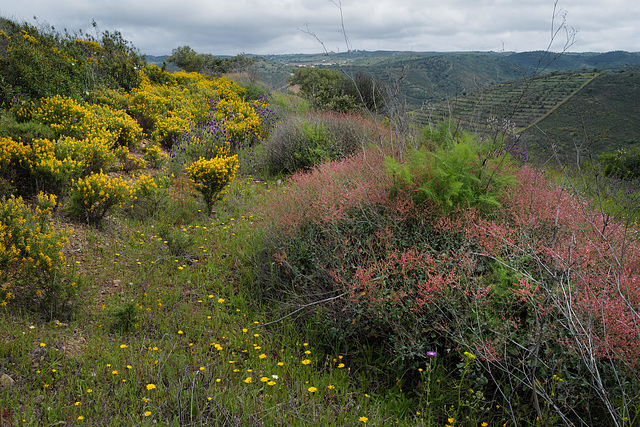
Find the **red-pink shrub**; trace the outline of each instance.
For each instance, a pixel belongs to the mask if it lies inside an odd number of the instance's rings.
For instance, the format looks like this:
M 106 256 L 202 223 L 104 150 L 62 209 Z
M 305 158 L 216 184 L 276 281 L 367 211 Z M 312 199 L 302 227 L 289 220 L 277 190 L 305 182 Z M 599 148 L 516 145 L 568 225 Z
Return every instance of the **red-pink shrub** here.
M 340 161 L 323 163 L 306 172 L 296 173 L 290 178 L 279 194 L 269 200 L 263 210 L 268 227 L 289 234 L 295 233 L 302 224 L 315 223 L 328 223 L 345 219 L 350 209 L 357 209 L 370 204 L 382 203 L 387 200 L 391 181 L 384 170 L 382 154 L 376 150 L 365 150 L 358 154 Z
M 477 243 L 487 257 L 501 259 L 528 258 L 527 263 L 512 266 L 535 287 L 537 296 L 530 301 L 532 308 L 552 322 L 559 322 L 564 328 L 550 328 L 549 332 L 577 353 L 589 352 L 591 356 L 618 359 L 633 367 L 640 366 L 638 355 L 640 351 L 640 266 L 638 241 L 628 230 L 589 207 L 586 201 L 581 200 L 533 169 L 525 167 L 518 174 L 519 183 L 503 193 L 504 211 L 499 219 L 470 217 L 467 237 Z M 541 297 L 549 306 L 537 306 Z M 521 290 L 514 286 L 514 295 L 521 294 Z

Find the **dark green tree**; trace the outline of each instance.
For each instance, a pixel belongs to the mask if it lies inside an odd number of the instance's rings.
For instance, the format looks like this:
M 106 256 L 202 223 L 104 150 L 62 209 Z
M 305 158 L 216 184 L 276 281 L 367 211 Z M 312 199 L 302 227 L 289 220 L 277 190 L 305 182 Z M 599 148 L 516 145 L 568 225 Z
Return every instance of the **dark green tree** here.
M 233 57 L 225 57 L 215 56 L 211 54 L 200 54 L 195 51 L 190 46 L 182 46 L 172 50 L 172 55 L 165 60 L 174 64 L 188 72 L 197 72 L 206 75 L 220 75 L 232 72 L 241 72 L 250 69 L 254 63 L 254 59 L 242 54 L 237 55 Z

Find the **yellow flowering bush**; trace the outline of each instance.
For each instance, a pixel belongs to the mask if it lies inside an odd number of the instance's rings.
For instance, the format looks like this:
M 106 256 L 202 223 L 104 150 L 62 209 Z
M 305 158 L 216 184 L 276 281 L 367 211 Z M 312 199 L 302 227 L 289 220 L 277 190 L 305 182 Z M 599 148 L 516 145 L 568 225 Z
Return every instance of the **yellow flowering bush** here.
M 114 153 L 117 158 L 119 162 L 118 169 L 122 171 L 129 172 L 140 169 L 143 169 L 147 167 L 147 163 L 145 159 L 132 154 L 126 146 L 117 147 L 114 151 Z
M 37 214 L 43 217 L 49 217 L 58 204 L 57 200 L 57 196 L 54 194 L 50 194 L 40 191 L 37 196 L 37 203 L 35 209 Z
M 169 178 L 162 176 L 154 177 L 146 174 L 142 174 L 138 176 L 134 176 L 131 186 L 132 192 L 129 212 L 134 216 L 142 219 L 147 218 L 155 214 L 167 194 L 167 188 L 169 184 Z
M 33 146 L 34 155 L 30 163 L 31 174 L 39 185 L 58 192 L 67 187 L 70 180 L 94 172 L 109 168 L 115 163 L 115 154 L 104 141 L 97 139 L 78 140 L 70 137 L 63 137 L 56 141 L 41 139 L 34 141 Z
M 115 109 L 106 105 L 91 105 L 87 107 L 92 114 L 90 120 L 92 131 L 89 135 L 91 137 L 98 136 L 100 131 L 104 129 L 108 132 L 105 136 L 116 145 L 130 147 L 142 139 L 143 135 L 142 129 L 136 121 L 124 111 L 119 109 Z
M 252 137 L 259 139 L 263 136 L 264 130 L 261 125 L 260 119 L 251 103 L 245 101 L 236 96 L 228 99 L 221 99 L 215 104 L 213 117 L 219 122 L 225 123 L 231 141 L 238 143 Z
M 84 178 L 73 180 L 69 193 L 69 211 L 77 217 L 83 217 L 90 223 L 100 222 L 111 208 L 123 205 L 133 197 L 133 188 L 124 178 L 120 177 L 111 178 L 104 173 L 100 172 L 88 176 Z
M 169 156 L 164 152 L 163 152 L 159 145 L 153 144 L 145 147 L 143 157 L 149 167 L 157 169 L 161 167 L 165 162 Z
M 15 115 L 18 122 L 25 122 L 31 120 L 34 109 L 36 104 L 31 100 L 25 98 L 21 96 L 15 96 L 12 100 L 10 109 Z
M 142 129 L 135 120 L 124 111 L 111 108 L 107 105 L 89 105 L 82 104 L 72 98 L 58 95 L 42 99 L 39 106 L 33 113 L 33 120 L 50 126 L 57 136 L 68 136 L 80 139 L 90 138 L 102 140 L 111 147 L 118 145 L 130 146 L 142 138 L 143 134 Z
M 209 213 L 212 211 L 214 201 L 218 198 L 227 185 L 233 181 L 238 165 L 237 155 L 232 156 L 218 156 L 212 159 L 201 158 L 190 165 L 186 170 L 188 177 L 198 191 L 202 194 Z
M 155 122 L 155 128 L 152 134 L 152 138 L 160 142 L 166 146 L 171 146 L 178 137 L 190 129 L 190 122 L 186 116 L 188 112 L 180 110 L 175 110 L 157 118 Z
M 141 74 L 142 84 L 131 91 L 130 111 L 150 137 L 166 146 L 171 146 L 184 133 L 188 131 L 196 124 L 211 122 L 219 123 L 226 128 L 230 139 L 235 142 L 242 142 L 248 137 L 261 139 L 265 131 L 255 107 L 257 104 L 243 100 L 245 89 L 225 78 L 211 79 L 196 73 L 177 72 L 172 75 L 172 80 L 160 84 L 152 82 L 146 74 Z
M 64 135 L 78 138 L 82 138 L 90 133 L 89 122 L 88 118 L 90 113 L 85 107 L 75 100 L 65 96 L 57 95 L 49 98 L 43 98 L 38 106 L 33 113 L 33 119 L 38 122 L 48 125 L 55 131 L 57 136 Z
M 175 111 L 180 108 L 181 92 L 177 86 L 166 84 L 153 84 L 145 74 L 141 73 L 141 84 L 136 88 L 131 91 L 129 108 L 133 116 L 141 126 L 144 132 L 161 142 L 170 137 L 168 135 L 155 131 L 157 122 L 175 114 Z M 163 128 L 165 133 L 169 128 L 166 124 Z
M 26 169 L 29 167 L 29 160 L 32 154 L 32 150 L 30 146 L 19 141 L 15 141 L 10 138 L 0 137 L 0 174 L 5 175 L 10 168 L 22 167 Z
M 21 188 L 29 185 L 31 178 L 31 167 L 34 157 L 34 151 L 31 146 L 20 141 L 16 141 L 10 138 L 0 137 L 0 193 L 7 195 L 15 193 L 16 188 Z
M 115 110 L 122 110 L 126 111 L 129 107 L 130 100 L 130 96 L 123 88 L 115 89 L 101 87 L 89 93 L 88 97 L 88 101 L 93 104 L 108 106 Z
M 46 203 L 52 209 L 55 205 L 55 197 L 42 194 L 38 197 L 42 200 L 40 210 L 32 211 L 21 198 L 12 197 L 0 199 L 0 306 L 7 306 L 10 301 L 14 299 L 21 301 L 30 307 L 37 307 L 50 317 L 58 314 L 68 308 L 68 304 L 75 290 L 76 283 L 67 272 L 62 249 L 68 241 L 68 232 L 56 230 L 53 224 L 48 222 Z
M 89 138 L 103 140 L 105 144 L 112 146 L 119 145 L 130 146 L 142 138 L 142 129 L 135 120 L 124 111 L 111 108 L 109 105 L 82 104 L 74 99 L 63 96 L 58 95 L 48 98 L 43 98 L 40 102 L 40 106 L 33 112 L 33 119 L 38 122 L 49 125 L 58 136 L 69 136 L 80 139 Z

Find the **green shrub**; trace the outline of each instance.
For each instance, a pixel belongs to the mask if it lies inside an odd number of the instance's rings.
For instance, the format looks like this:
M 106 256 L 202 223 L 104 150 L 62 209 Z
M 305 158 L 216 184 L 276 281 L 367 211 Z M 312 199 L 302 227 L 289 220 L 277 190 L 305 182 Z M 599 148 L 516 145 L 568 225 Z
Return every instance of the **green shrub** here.
M 304 68 L 294 68 L 290 80 L 290 84 L 299 86 L 302 94 L 310 101 L 314 108 L 321 110 L 329 110 L 339 112 L 346 112 L 356 110 L 359 104 L 357 97 L 353 93 L 354 84 L 339 71 L 331 69 L 306 67 Z
M 600 160 L 603 165 L 605 175 L 625 180 L 632 180 L 640 177 L 640 147 L 634 146 L 627 149 L 620 149 L 613 153 L 608 153 L 600 155 Z
M 147 219 L 154 216 L 161 208 L 163 202 L 167 195 L 167 188 L 169 184 L 169 178 L 162 176 L 153 177 L 149 175 L 142 174 L 138 176 L 133 176 L 134 180 L 131 185 L 132 190 L 131 197 L 131 203 L 127 211 L 135 217 L 142 219 Z
M 40 138 L 50 139 L 53 138 L 53 132 L 50 127 L 34 121 L 18 122 L 13 114 L 5 113 L 0 119 L 0 137 L 8 138 L 17 141 L 23 141 L 27 143 Z
M 0 38 L 3 50 L 0 59 L 0 72 L 2 101 L 5 105 L 10 104 L 16 95 L 23 96 L 27 100 L 34 100 L 57 95 L 80 99 L 97 87 L 121 88 L 128 91 L 139 84 L 138 70 L 143 68 L 142 56 L 124 40 L 119 32 L 101 32 L 95 38 L 86 34 L 58 34 L 52 27 L 43 25 L 37 27 L 26 23 L 19 23 L 0 17 Z
M 371 124 L 358 116 L 327 113 L 314 113 L 304 116 L 291 117 L 279 121 L 272 132 L 264 142 L 262 157 L 258 162 L 263 170 L 272 175 L 293 173 L 297 171 L 306 169 L 325 161 L 343 159 L 362 149 L 363 145 L 372 139 L 374 132 Z
M 115 310 L 111 314 L 112 317 L 111 330 L 119 333 L 128 333 L 134 331 L 139 321 L 139 310 L 137 304 L 129 302 Z
M 113 151 L 118 161 L 118 169 L 127 172 L 131 172 L 136 170 L 143 169 L 147 167 L 147 163 L 145 159 L 136 155 L 131 153 L 128 147 L 124 146 L 120 146 Z
M 391 157 L 387 158 L 386 164 L 389 170 L 397 179 L 398 184 L 406 191 L 413 191 L 415 203 L 421 203 L 427 199 L 441 207 L 445 211 L 475 207 L 495 208 L 500 207 L 497 196 L 502 187 L 513 180 L 499 169 L 505 170 L 512 166 L 506 155 L 496 156 L 486 150 L 468 134 L 462 133 L 457 141 L 449 137 L 443 140 L 439 138 L 434 142 L 436 146 L 435 151 L 430 151 L 424 145 L 417 149 L 410 147 L 405 164 L 401 164 Z

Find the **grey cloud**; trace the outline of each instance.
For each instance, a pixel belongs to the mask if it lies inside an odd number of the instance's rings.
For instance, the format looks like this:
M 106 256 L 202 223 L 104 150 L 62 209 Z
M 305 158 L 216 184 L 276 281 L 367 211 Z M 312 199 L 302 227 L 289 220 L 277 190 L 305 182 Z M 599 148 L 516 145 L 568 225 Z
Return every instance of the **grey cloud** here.
M 197 51 L 217 54 L 258 53 L 303 53 L 320 52 L 323 48 L 314 38 L 300 31 L 305 25 L 323 41 L 327 49 L 344 51 L 347 47 L 341 32 L 341 11 L 336 5 L 339 0 L 208 0 L 104 0 L 97 2 L 86 0 L 25 0 L 0 7 L 0 14 L 5 17 L 28 20 L 34 15 L 60 29 L 90 29 L 92 20 L 96 21 L 102 30 L 118 30 L 145 54 L 168 54 L 176 46 L 189 45 Z M 554 1 L 533 0 L 409 0 L 341 0 L 345 28 L 353 49 L 422 50 L 450 51 L 457 50 L 523 50 L 545 49 L 549 41 Z M 561 0 L 557 10 L 566 12 L 567 24 L 580 30 L 573 50 L 607 51 L 619 49 L 637 51 L 640 38 L 640 5 L 626 0 Z

